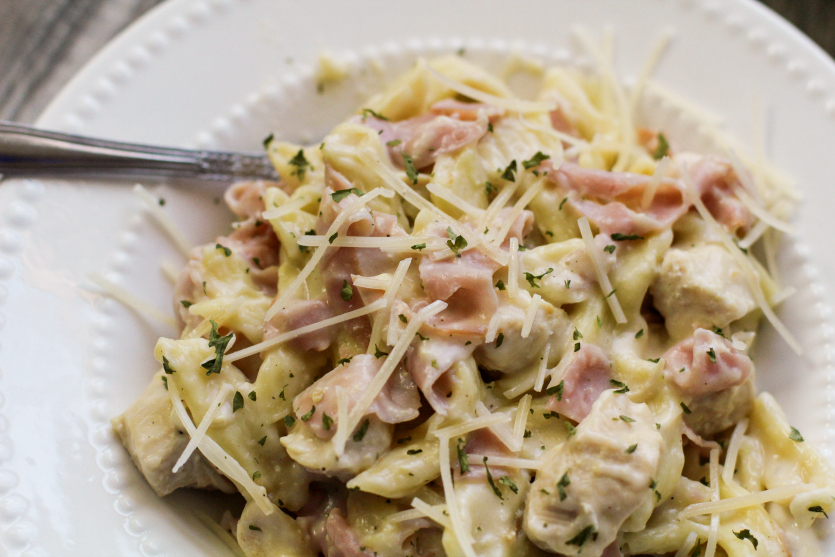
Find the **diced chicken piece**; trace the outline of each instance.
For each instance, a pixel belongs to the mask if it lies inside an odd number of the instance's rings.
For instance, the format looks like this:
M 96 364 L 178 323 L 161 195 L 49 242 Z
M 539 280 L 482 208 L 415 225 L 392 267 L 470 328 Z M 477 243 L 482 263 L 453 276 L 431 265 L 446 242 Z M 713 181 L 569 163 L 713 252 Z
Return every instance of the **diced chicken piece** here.
M 353 407 L 366 391 L 385 360 L 369 354 L 361 354 L 352 357 L 349 363 L 340 365 L 319 379 L 294 399 L 293 406 L 296 417 L 302 420 L 322 439 L 331 439 L 339 426 L 338 417 L 337 388 L 343 388 L 349 411 Z M 407 372 L 400 366 L 389 379 L 368 409 L 365 415 L 374 415 L 382 422 L 392 424 L 408 421 L 417 417 L 420 401 L 416 386 Z
M 697 329 L 692 336 L 680 342 L 671 348 L 664 354 L 666 379 L 673 383 L 687 396 L 698 397 L 740 385 L 747 381 L 753 370 L 753 363 L 744 351 L 734 348 L 731 341 L 705 329 Z
M 561 414 L 579 423 L 588 416 L 594 404 L 603 392 L 612 388 L 610 381 L 612 377 L 611 370 L 612 364 L 601 348 L 591 344 L 583 343 L 579 351 L 572 354 L 562 377 L 563 385 L 562 392 L 553 394 L 548 400 L 546 408 Z
M 442 415 L 446 415 L 449 401 L 447 397 L 453 388 L 449 372 L 456 363 L 470 356 L 475 348 L 475 344 L 471 340 L 469 346 L 462 339 L 431 335 L 426 341 L 416 337 L 405 356 L 406 368 L 434 410 Z
M 600 396 L 589 415 L 577 428 L 576 434 L 548 454 L 530 490 L 525 511 L 524 531 L 535 544 L 545 550 L 573 556 L 580 550 L 585 557 L 600 557 L 615 539 L 620 528 L 633 513 L 653 504 L 654 494 L 649 487 L 659 467 L 662 438 L 655 425 L 653 416 L 646 404 L 631 403 L 628 396 L 607 391 Z
M 733 258 L 722 246 L 706 244 L 686 249 L 672 248 L 665 254 L 658 276 L 650 288 L 655 307 L 665 317 L 667 330 L 674 339 L 681 339 L 689 336 L 698 328 L 724 327 L 755 309 L 757 305 L 748 287 L 743 273 Z
M 227 189 L 224 195 L 224 199 L 229 208 L 239 217 L 245 219 L 256 218 L 260 218 L 261 213 L 265 210 L 264 195 L 265 190 L 269 187 L 278 187 L 279 183 L 260 180 L 257 181 L 241 182 L 236 183 Z
M 557 356 L 568 331 L 569 323 L 565 312 L 544 301 L 540 301 L 532 327 L 527 337 L 522 338 L 522 330 L 529 305 L 533 303 L 531 297 L 521 290 L 516 300 L 511 300 L 505 291 L 500 293 L 500 303 L 493 317 L 497 326 L 497 335 L 494 341 L 478 347 L 475 353 L 476 360 L 480 366 L 507 374 L 521 373 L 538 364 L 546 346 L 551 345 L 551 356 Z
M 137 467 L 157 494 L 162 497 L 181 487 L 217 489 L 227 493 L 236 493 L 236 487 L 212 466 L 199 451 L 195 451 L 176 474 L 171 471 L 191 439 L 175 416 L 169 395 L 161 379 L 161 373 L 156 375 L 140 397 L 121 415 L 111 420 L 113 430 L 119 437 Z
M 750 414 L 753 409 L 756 390 L 753 381 L 749 380 L 743 384 L 717 392 L 707 394 L 693 399 L 686 404 L 691 413 L 684 413 L 684 423 L 701 436 L 706 437 L 728 429 Z
M 269 321 L 264 324 L 264 337 L 265 341 L 287 332 L 331 318 L 334 314 L 327 303 L 321 300 L 296 300 L 287 308 L 280 311 Z M 291 340 L 290 344 L 295 348 L 302 351 L 312 350 L 321 352 L 327 349 L 331 344 L 335 335 L 335 329 L 333 326 L 320 329 L 303 335 Z
M 245 507 L 236 527 L 236 539 L 247 557 L 316 557 L 317 553 L 308 532 L 293 518 L 283 512 L 277 511 L 265 516 L 256 503 L 249 501 Z

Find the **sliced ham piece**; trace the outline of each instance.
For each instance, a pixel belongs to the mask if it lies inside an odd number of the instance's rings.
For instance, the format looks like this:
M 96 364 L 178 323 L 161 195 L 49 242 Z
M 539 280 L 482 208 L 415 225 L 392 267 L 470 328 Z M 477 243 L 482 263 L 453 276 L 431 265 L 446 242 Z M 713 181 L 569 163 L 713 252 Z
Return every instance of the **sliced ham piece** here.
M 390 156 L 395 163 L 403 165 L 403 154 L 412 157 L 415 168 L 423 168 L 433 163 L 439 155 L 450 153 L 476 142 L 488 131 L 488 123 L 504 113 L 502 109 L 484 104 L 465 103 L 449 99 L 434 104 L 430 113 L 397 122 L 392 122 L 371 116 L 356 117 L 356 121 L 380 132 L 380 140 L 388 147 Z M 400 144 L 388 145 L 399 140 Z
M 504 457 L 516 457 L 507 447 L 489 428 L 482 428 L 468 434 L 464 450 L 468 455 L 473 454 Z M 462 476 L 469 478 L 486 478 L 486 470 L 482 460 L 468 459 L 470 471 Z M 487 463 L 494 480 L 506 475 L 509 470 L 491 463 L 489 457 Z M 460 473 L 459 463 L 456 459 L 453 463 L 456 472 Z
M 269 187 L 278 187 L 280 183 L 261 180 L 255 181 L 235 183 L 227 189 L 224 195 L 224 199 L 229 208 L 239 217 L 244 219 L 255 218 L 260 218 L 261 214 L 265 209 L 264 196 L 265 190 Z
M 649 207 L 645 210 L 641 208 L 643 194 L 651 178 L 647 175 L 584 168 L 565 161 L 556 172 L 551 164 L 548 174 L 549 180 L 570 192 L 568 202 L 578 212 L 588 217 L 603 233 L 644 234 L 668 228 L 690 208 L 682 187 L 678 181 L 666 178 L 662 181 Z M 602 203 L 586 197 L 600 199 Z
M 566 368 L 562 381 L 564 381 L 562 394 L 559 400 L 557 394 L 551 396 L 546 403 L 546 408 L 559 413 L 579 423 L 589 415 L 594 404 L 603 392 L 612 388 L 611 379 L 611 363 L 604 351 L 595 345 L 583 343 L 579 351 L 572 354 L 571 359 Z
M 709 212 L 731 233 L 738 234 L 743 234 L 753 225 L 754 217 L 746 205 L 741 202 L 734 194 L 734 187 L 743 188 L 740 180 L 729 161 L 715 156 L 702 157 L 693 164 L 690 171 L 693 180 L 693 184 Z
M 334 435 L 338 426 L 338 411 L 336 387 L 342 387 L 345 391 L 348 408 L 352 408 L 364 393 L 379 370 L 385 360 L 368 354 L 355 355 L 347 364 L 339 365 L 314 383 L 294 399 L 293 408 L 298 418 L 306 417 L 305 422 L 319 438 L 328 439 Z M 392 424 L 408 421 L 417 417 L 420 401 L 415 383 L 403 368 L 399 367 L 385 385 L 380 393 L 368 409 L 365 415 L 376 415 L 382 422 Z M 326 414 L 333 422 L 326 429 L 322 414 Z M 310 410 L 315 407 L 314 412 L 308 417 Z
M 696 397 L 725 390 L 745 383 L 753 370 L 753 364 L 750 358 L 742 351 L 733 348 L 731 341 L 705 329 L 697 329 L 692 336 L 680 342 L 671 348 L 664 354 L 665 364 L 665 377 L 672 382 L 686 395 Z
M 400 260 L 400 256 L 382 251 L 376 248 L 336 248 L 330 247 L 320 263 L 320 272 L 323 279 L 329 305 L 337 315 L 360 308 L 365 304 L 357 289 L 352 287 L 352 295 L 347 301 L 341 293 L 346 283 L 353 285 L 351 275 L 373 276 L 384 273 L 393 273 Z M 406 234 L 393 215 L 363 207 L 348 217 L 345 235 L 350 236 L 374 237 L 401 236 Z M 332 192 L 354 187 L 343 176 L 328 166 L 325 171 L 327 184 L 320 206 L 320 214 L 315 227 L 318 234 L 324 234 L 339 213 L 358 199 L 353 192 L 337 203 L 333 201 Z M 363 317 L 348 321 L 342 328 L 361 345 L 367 343 L 371 330 L 369 318 Z M 366 298 L 365 302 L 374 301 Z
M 255 284 L 268 296 L 275 296 L 277 286 L 280 242 L 270 224 L 254 217 L 242 223 L 227 237 L 219 237 L 216 243 L 229 248 L 234 253 L 245 260 L 250 266 L 250 276 Z
M 451 378 L 447 372 L 459 361 L 471 355 L 477 343 L 471 341 L 468 346 L 465 341 L 459 338 L 451 339 L 447 337 L 433 335 L 426 340 L 417 337 L 409 348 L 405 356 L 406 368 L 411 376 L 434 410 L 441 415 L 446 415 L 448 410 L 448 402 L 447 395 L 451 392 L 452 386 Z
M 564 162 L 556 172 L 551 164 L 548 174 L 549 180 L 569 192 L 568 203 L 579 213 L 586 216 L 604 233 L 645 234 L 668 228 L 682 215 L 689 210 L 690 204 L 680 180 L 668 178 L 662 180 L 648 209 L 642 207 L 643 194 L 650 181 L 650 176 L 625 172 L 611 172 L 603 170 L 584 168 L 572 163 Z M 695 188 L 710 213 L 731 233 L 743 233 L 753 224 L 753 216 L 745 205 L 734 196 L 733 187 L 742 187 L 729 161 L 713 156 L 699 158 L 692 162 L 690 170 Z
M 490 319 L 498 308 L 498 300 L 493 284 L 493 274 L 498 268 L 498 264 L 477 250 L 469 250 L 461 253 L 459 257 L 443 260 L 433 261 L 428 257 L 423 257 L 419 266 L 420 277 L 427 295 L 433 300 L 443 300 L 449 305 L 446 309 L 431 319 L 428 324 L 441 333 L 465 336 L 485 336 Z
M 269 321 L 264 325 L 264 340 L 268 340 L 280 334 L 328 319 L 334 316 L 333 312 L 324 300 L 295 300 L 285 309 L 280 311 Z M 295 348 L 302 351 L 324 351 L 332 344 L 335 334 L 335 328 L 330 326 L 308 333 L 291 340 L 290 344 Z

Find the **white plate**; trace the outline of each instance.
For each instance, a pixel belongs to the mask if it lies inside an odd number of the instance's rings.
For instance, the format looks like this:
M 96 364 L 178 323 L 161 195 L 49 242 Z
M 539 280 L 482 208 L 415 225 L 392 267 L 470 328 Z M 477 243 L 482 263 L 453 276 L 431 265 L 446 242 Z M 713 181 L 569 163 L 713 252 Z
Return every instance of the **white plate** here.
M 171 0 L 139 21 L 97 56 L 64 90 L 39 120 L 41 126 L 139 142 L 255 149 L 269 132 L 291 140 L 316 139 L 357 105 L 364 93 L 409 64 L 415 55 L 455 51 L 464 46 L 467 56 L 493 66 L 512 51 L 533 53 L 548 61 L 576 61 L 569 39 L 571 25 L 578 23 L 597 31 L 610 23 L 616 34 L 620 74 L 634 75 L 662 29 L 673 26 L 676 38 L 656 75 L 664 84 L 725 118 L 729 130 L 749 139 L 755 95 L 767 110 L 769 156 L 796 177 L 806 197 L 799 216 L 800 239 L 782 253 L 785 279 L 801 291 L 780 313 L 803 342 L 807 354 L 799 359 L 768 329 L 759 341 L 759 384 L 775 393 L 796 426 L 831 458 L 833 426 L 832 316 L 828 308 L 835 274 L 832 177 L 835 173 L 835 64 L 805 37 L 753 1 L 635 0 L 538 1 L 430 0 L 392 4 L 384 0 L 280 2 L 268 0 Z M 144 214 L 128 185 L 8 180 L 0 191 L 0 444 L 0 555 L 223 555 L 228 553 L 187 511 L 196 496 L 184 493 L 158 500 L 110 433 L 109 421 L 136 397 L 156 368 L 150 351 L 157 336 L 172 333 L 85 289 L 85 272 L 103 272 L 159 307 L 169 307 L 170 287 L 157 269 L 160 258 L 180 263 L 179 256 Z M 230 216 L 213 202 L 216 192 L 161 189 L 166 207 L 194 243 L 207 241 L 226 226 Z M 317 55 L 324 47 L 352 66 L 356 80 L 316 94 L 313 72 Z M 679 141 L 699 141 L 692 124 L 664 103 L 653 103 L 656 116 L 676 127 Z

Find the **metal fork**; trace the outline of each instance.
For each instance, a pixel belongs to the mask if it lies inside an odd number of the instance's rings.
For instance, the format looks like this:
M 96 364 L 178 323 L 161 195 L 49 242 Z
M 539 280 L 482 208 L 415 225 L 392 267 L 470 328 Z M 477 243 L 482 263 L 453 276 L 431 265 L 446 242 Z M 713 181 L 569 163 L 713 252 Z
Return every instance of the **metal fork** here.
M 7 177 L 39 176 L 85 178 L 102 178 L 125 177 L 132 178 L 167 177 L 227 181 L 244 178 L 278 180 L 278 175 L 265 154 L 178 149 L 98 139 L 65 133 L 47 131 L 16 123 L 0 121 L 0 175 Z

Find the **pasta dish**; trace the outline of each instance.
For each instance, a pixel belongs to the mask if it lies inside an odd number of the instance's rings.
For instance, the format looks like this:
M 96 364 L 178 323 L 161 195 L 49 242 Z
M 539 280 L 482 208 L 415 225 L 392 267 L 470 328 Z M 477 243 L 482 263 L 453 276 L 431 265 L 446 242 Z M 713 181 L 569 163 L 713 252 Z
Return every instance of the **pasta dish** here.
M 538 96 L 524 101 L 501 79 L 454 55 L 420 62 L 316 144 L 300 147 L 269 136 L 264 145 L 282 181 L 235 183 L 225 199 L 238 218 L 229 234 L 194 249 L 174 288 L 179 338 L 160 338 L 153 352 L 160 366 L 143 395 L 112 424 L 135 464 L 160 497 L 182 487 L 239 493 L 213 527 L 240 556 L 352 557 L 578 555 L 586 556 L 819 556 L 817 532 L 835 506 L 835 477 L 830 466 L 789 422 L 771 395 L 756 392 L 751 351 L 763 317 L 798 353 L 801 347 L 773 310 L 792 293 L 776 277 L 774 253 L 797 199 L 789 181 L 760 157 L 746 158 L 717 131 L 715 153 L 688 153 L 659 130 L 642 125 L 637 107 L 647 85 L 646 76 L 626 90 L 602 55 L 594 72 L 564 67 L 542 68 Z

